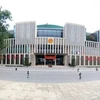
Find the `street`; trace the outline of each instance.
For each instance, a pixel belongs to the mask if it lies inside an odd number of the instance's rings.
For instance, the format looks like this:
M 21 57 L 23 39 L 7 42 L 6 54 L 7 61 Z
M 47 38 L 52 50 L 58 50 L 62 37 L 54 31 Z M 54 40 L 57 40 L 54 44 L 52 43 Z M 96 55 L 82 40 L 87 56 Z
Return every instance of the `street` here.
M 16 81 L 19 82 L 28 82 L 43 83 L 58 83 L 73 82 L 78 82 L 89 81 L 100 80 L 100 70 L 96 71 L 95 69 L 80 69 L 80 70 L 82 74 L 82 78 L 80 81 L 79 76 L 79 72 L 77 72 L 77 69 L 73 69 L 61 68 L 35 68 L 37 67 L 33 68 L 32 67 L 30 68 L 25 68 L 27 67 L 23 68 L 25 67 L 21 68 L 17 68 L 17 70 L 16 72 L 14 67 L 7 68 L 9 67 L 6 67 L 2 68 L 4 67 L 0 68 L 0 80 Z M 29 78 L 27 78 L 27 70 L 29 70 Z

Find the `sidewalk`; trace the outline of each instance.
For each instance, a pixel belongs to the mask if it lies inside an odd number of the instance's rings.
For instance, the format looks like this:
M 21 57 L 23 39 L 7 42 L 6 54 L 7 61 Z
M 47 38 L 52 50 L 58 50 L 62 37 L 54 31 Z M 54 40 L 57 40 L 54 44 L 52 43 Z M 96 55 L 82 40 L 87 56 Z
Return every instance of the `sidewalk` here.
M 68 83 L 64 83 L 54 84 L 56 83 L 49 84 L 43 83 L 45 84 L 38 83 L 40 84 L 36 83 L 21 83 L 8 81 L 4 81 L 0 80 L 0 100 L 100 100 L 100 81 L 88 82 L 84 82 Z
M 77 71 L 78 66 L 77 68 L 77 66 L 75 67 L 61 66 L 54 66 L 51 68 L 47 66 L 30 66 L 27 68 L 28 67 L 6 67 L 3 65 L 2 67 L 0 64 L 0 69 L 3 70 L 15 70 L 15 68 L 16 68 L 20 71 L 26 71 L 28 69 L 31 71 Z M 80 67 L 80 71 L 96 71 L 96 68 L 91 68 L 83 67 L 84 66 Z M 100 68 L 98 68 L 98 72 L 100 69 Z

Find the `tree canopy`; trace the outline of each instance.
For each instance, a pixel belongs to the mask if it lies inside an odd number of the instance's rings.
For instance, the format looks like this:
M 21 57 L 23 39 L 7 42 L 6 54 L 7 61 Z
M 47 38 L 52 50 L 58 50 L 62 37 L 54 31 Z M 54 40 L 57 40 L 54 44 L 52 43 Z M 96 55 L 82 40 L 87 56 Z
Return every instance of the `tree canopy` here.
M 2 53 L 3 49 L 7 46 L 4 41 L 4 39 L 8 39 L 7 38 L 11 37 L 11 35 L 8 30 L 9 24 L 7 22 L 9 19 L 11 22 L 12 18 L 10 11 L 6 10 L 2 10 L 0 7 L 0 55 Z
M 86 35 L 86 40 L 89 41 L 96 41 L 95 37 L 92 35 Z

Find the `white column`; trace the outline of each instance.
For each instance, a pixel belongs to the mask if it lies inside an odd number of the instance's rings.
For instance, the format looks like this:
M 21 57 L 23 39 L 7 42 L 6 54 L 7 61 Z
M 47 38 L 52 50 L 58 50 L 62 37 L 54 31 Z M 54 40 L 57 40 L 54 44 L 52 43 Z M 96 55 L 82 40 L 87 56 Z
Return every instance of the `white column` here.
M 33 66 L 35 66 L 35 55 L 33 53 L 31 56 L 31 61 Z
M 42 39 L 41 44 L 42 42 L 42 52 L 43 54 L 43 50 L 44 38 L 40 38 Z
M 31 48 L 32 52 L 31 54 L 33 54 L 33 46 L 34 48 L 34 54 L 36 51 L 36 45 L 34 44 L 35 45 L 31 44 L 32 50 Z
M 57 53 L 59 53 L 59 38 L 57 39 L 58 41 L 58 47 L 57 45 L 58 49 L 57 47 Z
M 66 67 L 68 62 L 67 59 L 67 55 L 65 55 L 64 58 L 64 64 Z
M 55 54 L 56 52 L 56 51 L 57 39 L 55 39 Z
M 59 39 L 59 40 L 60 52 L 59 52 L 61 55 L 61 49 L 62 39 Z
M 5 56 L 5 64 L 7 64 L 7 53 Z
M 51 44 L 48 45 L 50 45 L 50 49 L 49 53 L 51 53 Z
M 64 46 L 64 40 L 66 39 L 63 39 L 63 54 L 65 54 L 65 50 L 64 48 L 65 44 Z
M 96 57 L 96 67 L 97 65 L 97 55 Z
M 47 54 L 48 52 L 48 38 L 46 38 L 47 48 Z
M 71 63 L 72 55 L 70 53 L 70 65 Z
M 9 53 L 10 49 L 9 51 L 10 47 L 9 49 L 9 44 L 10 42 L 8 38 L 8 55 Z

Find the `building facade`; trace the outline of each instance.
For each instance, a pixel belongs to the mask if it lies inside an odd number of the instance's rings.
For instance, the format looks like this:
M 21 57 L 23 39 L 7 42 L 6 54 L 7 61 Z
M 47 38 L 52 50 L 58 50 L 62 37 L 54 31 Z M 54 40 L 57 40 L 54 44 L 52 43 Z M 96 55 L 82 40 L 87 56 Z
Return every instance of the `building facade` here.
M 32 64 L 32 66 L 39 65 L 46 65 L 50 64 L 55 65 L 60 65 L 67 66 L 71 63 L 73 58 L 74 58 L 75 62 L 76 65 L 87 66 L 100 66 L 100 42 L 88 41 L 86 39 L 86 29 L 84 25 L 80 25 L 76 24 L 68 23 L 65 24 L 64 27 L 56 25 L 46 24 L 40 25 L 36 25 L 36 22 L 19 22 L 21 23 L 16 23 L 15 28 L 15 38 L 7 39 L 3 41 L 7 44 L 7 46 L 2 55 L 3 56 L 1 60 L 0 61 L 1 64 L 8 64 L 13 65 L 17 64 L 20 65 L 24 63 L 24 59 L 26 55 L 27 56 L 29 57 L 29 62 L 33 63 Z

